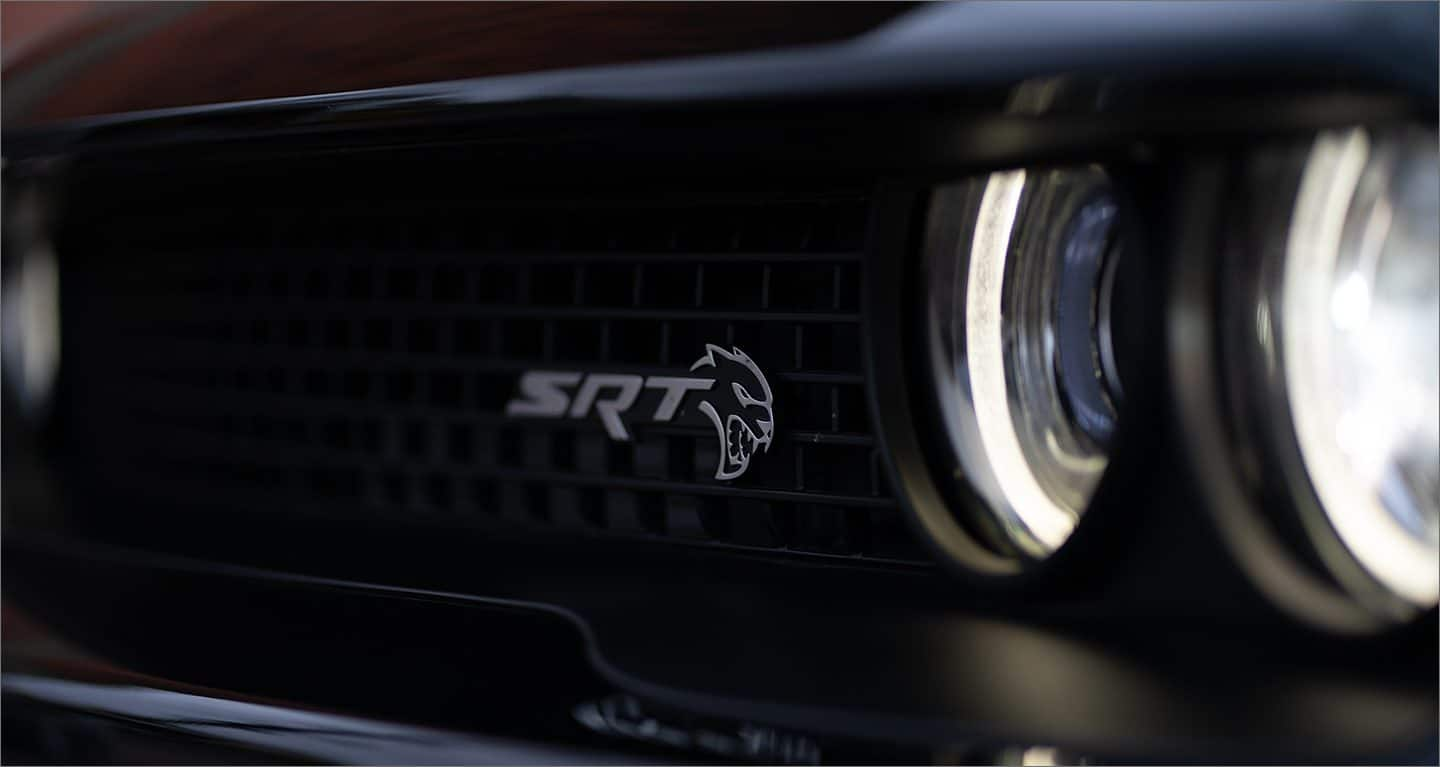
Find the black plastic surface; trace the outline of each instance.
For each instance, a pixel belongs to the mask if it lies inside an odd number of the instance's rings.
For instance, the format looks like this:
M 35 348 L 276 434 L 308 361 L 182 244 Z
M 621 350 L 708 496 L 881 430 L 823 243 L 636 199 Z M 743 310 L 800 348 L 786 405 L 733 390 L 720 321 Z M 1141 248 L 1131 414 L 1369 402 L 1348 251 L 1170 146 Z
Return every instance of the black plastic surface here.
M 115 548 L 7 542 L 4 574 L 19 602 L 99 653 L 142 671 L 257 695 L 314 700 L 369 713 L 465 727 L 516 727 L 499 710 L 525 718 L 558 708 L 554 685 L 582 680 L 575 692 L 591 690 L 574 649 L 536 652 L 533 637 L 507 651 L 498 641 L 520 626 L 554 619 L 525 616 L 527 609 L 559 617 L 576 628 L 600 674 L 623 689 L 685 709 L 766 722 L 820 734 L 912 742 L 1056 745 L 1107 759 L 1309 761 L 1398 758 L 1426 747 L 1436 712 L 1428 675 L 1394 667 L 1387 657 L 1413 643 L 1391 639 L 1390 649 L 1275 630 L 1253 634 L 1209 621 L 1153 619 L 1140 631 L 1098 611 L 1024 618 L 963 606 L 938 611 L 922 604 L 937 584 L 905 573 L 880 578 L 775 565 L 726 566 L 721 562 L 669 562 L 666 586 L 650 578 L 659 562 L 631 556 L 627 565 L 592 571 L 585 588 L 539 551 L 511 548 L 523 564 L 494 556 L 476 577 L 490 585 L 488 597 L 417 587 L 396 587 L 212 564 Z M 390 583 L 456 582 L 453 576 L 414 567 L 409 574 L 390 573 Z M 515 621 L 487 624 L 495 609 L 523 611 Z M 492 674 L 509 681 L 486 692 Z M 482 699 L 502 708 L 476 709 Z

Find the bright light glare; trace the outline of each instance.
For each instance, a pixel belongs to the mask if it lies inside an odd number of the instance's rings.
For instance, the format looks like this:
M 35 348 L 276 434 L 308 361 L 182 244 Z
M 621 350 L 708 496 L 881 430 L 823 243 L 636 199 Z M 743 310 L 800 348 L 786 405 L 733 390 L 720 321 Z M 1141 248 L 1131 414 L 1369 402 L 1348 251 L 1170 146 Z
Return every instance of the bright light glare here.
M 1308 476 L 1333 527 L 1355 558 L 1370 574 L 1401 597 L 1420 605 L 1434 605 L 1440 595 L 1440 233 L 1440 164 L 1433 143 L 1400 147 L 1373 144 L 1362 130 L 1320 136 L 1303 175 L 1288 242 L 1282 289 L 1282 342 L 1286 387 L 1297 439 Z
M 1068 537 L 1077 523 L 1076 513 L 1057 505 L 1034 477 L 1012 421 L 1005 363 L 1005 342 L 1006 319 L 1002 314 L 1003 282 L 1012 229 L 1026 178 L 1025 170 L 992 174 L 985 188 L 975 228 L 967 286 L 965 329 L 968 352 L 967 359 L 979 434 L 995 478 L 1009 505 L 1009 510 L 1047 550 L 1056 550 Z

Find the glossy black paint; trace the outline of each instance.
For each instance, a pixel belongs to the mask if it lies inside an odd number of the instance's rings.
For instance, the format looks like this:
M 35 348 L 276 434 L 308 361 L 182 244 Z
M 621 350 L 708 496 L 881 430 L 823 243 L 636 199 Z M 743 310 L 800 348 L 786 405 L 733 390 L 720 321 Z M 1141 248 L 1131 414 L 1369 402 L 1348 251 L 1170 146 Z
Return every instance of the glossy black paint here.
M 983 608 L 936 611 L 912 577 L 821 571 L 773 563 L 631 555 L 629 567 L 601 569 L 581 551 L 561 549 L 574 569 L 567 572 L 532 547 L 509 546 L 525 563 L 501 563 L 498 551 L 471 548 L 489 564 L 466 572 L 421 572 L 413 563 L 385 574 L 354 560 L 348 572 L 371 572 L 387 584 L 486 584 L 486 595 L 301 575 L 303 563 L 259 569 L 94 545 L 9 543 L 4 560 L 12 596 L 62 631 L 127 667 L 214 688 L 444 727 L 557 740 L 571 707 L 607 689 L 584 671 L 586 655 L 609 684 L 684 710 L 769 723 L 823 736 L 920 743 L 964 743 L 997 749 L 1008 744 L 1055 743 L 1116 758 L 1178 758 L 1203 751 L 1217 759 L 1341 760 L 1422 747 L 1433 710 L 1427 682 L 1390 662 L 1395 653 L 1410 655 L 1411 640 L 1394 638 L 1356 660 L 1353 645 L 1271 627 L 1262 638 L 1189 621 L 1155 619 L 1116 631 L 1117 616 L 1078 608 L 1022 618 Z M 371 555 L 352 540 L 338 539 L 362 561 Z M 657 570 L 671 575 L 668 588 L 649 582 Z M 431 544 L 431 556 L 442 562 L 449 553 Z M 1294 705 L 1301 701 L 1309 715 L 1296 720 Z M 587 571 L 586 588 L 577 589 L 577 573 Z
M 803 733 L 915 744 L 1058 745 L 1106 759 L 1380 761 L 1428 758 L 1435 748 L 1435 616 L 1392 637 L 1341 640 L 1294 625 L 1239 574 L 1200 503 L 1165 396 L 1140 431 L 1120 436 L 1134 461 L 1102 490 L 1109 507 L 1042 576 L 1005 589 L 931 568 L 881 568 L 649 546 L 606 546 L 448 531 L 316 527 L 299 522 L 261 529 L 107 505 L 78 488 L 5 534 L 5 594 L 97 652 L 144 673 L 423 724 L 597 746 L 568 716 L 578 702 L 619 689 L 683 710 L 784 726 Z M 928 480 L 907 335 L 906 292 L 928 183 L 1014 162 L 1109 161 L 1133 167 L 1133 188 L 1144 191 L 1153 253 L 1164 254 L 1186 242 L 1187 200 L 1175 174 L 1196 156 L 1331 125 L 1434 117 L 1434 6 L 1153 6 L 949 6 L 924 10 L 857 42 L 810 50 L 560 73 L 105 118 L 2 137 L 15 178 L 41 157 L 65 156 L 70 214 L 164 205 L 179 189 L 302 205 L 311 197 L 422 188 L 435 197 L 470 194 L 477 179 L 544 185 L 584 173 L 616 186 L 825 176 L 866 179 L 878 189 L 867 266 L 872 316 L 867 343 L 877 426 L 891 452 L 892 474 L 911 506 L 944 507 Z M 1077 81 L 1086 99 L 1024 110 L 1027 78 Z M 7 526 L 18 465 L 6 449 Z M 1149 377 L 1165 381 L 1164 355 L 1155 356 Z
M 813 111 L 828 102 L 865 101 L 918 107 L 948 105 L 965 111 L 964 127 L 927 122 L 902 141 L 868 142 L 889 155 L 935 150 L 937 139 L 954 153 L 992 161 L 1020 154 L 1033 158 L 1061 147 L 1093 147 L 1098 139 L 1146 132 L 1262 131 L 1282 126 L 1312 125 L 1332 110 L 1359 105 L 1371 114 L 1387 93 L 1435 93 L 1435 8 L 1425 4 L 1219 3 L 1130 6 L 1102 3 L 1046 3 L 976 6 L 942 4 L 912 12 L 854 41 L 783 51 L 511 76 L 315 96 L 168 109 L 78 120 L 6 132 L 6 157 L 241 138 L 252 148 L 275 136 L 310 137 L 357 128 L 423 131 L 432 141 L 459 127 L 523 116 L 551 121 L 596 112 L 721 108 L 734 114 L 748 105 L 784 105 Z M 1083 81 L 1119 81 L 1137 87 L 1075 104 L 1051 104 L 1043 121 L 1031 107 L 1005 108 L 1013 86 L 1030 80 L 1061 77 Z M 829 127 L 830 133 L 858 139 L 880 126 L 852 118 Z M 757 136 L 741 134 L 707 147 L 708 152 L 747 151 Z M 1287 95 L 1306 90 L 1328 92 L 1323 100 L 1291 106 Z M 794 140 L 786 149 L 799 154 L 837 148 Z M 1061 130 L 1051 116 L 1057 110 L 1078 119 Z M 1211 100 L 1225 95 L 1242 99 L 1217 112 Z M 579 132 L 566 123 L 563 133 L 574 138 Z M 645 151 L 644 142 L 634 142 L 628 151 Z
M 105 684 L 18 672 L 6 674 L 2 686 L 9 727 L 21 728 L 20 742 L 7 751 L 7 760 L 101 762 L 282 763 L 299 761 L 321 763 L 511 764 L 610 764 L 622 757 L 596 748 L 563 748 L 553 741 L 544 746 L 536 742 L 443 731 L 438 729 L 304 710 L 293 707 L 168 689 L 163 686 L 116 683 Z M 33 730 L 59 725 L 59 744 L 25 743 L 22 739 Z M 649 763 L 643 756 L 632 752 L 624 757 L 625 762 Z M 50 751 L 56 745 L 69 750 Z
M 807 45 L 851 38 L 914 7 L 905 3 L 778 3 L 735 6 L 651 3 L 641 7 L 622 3 L 484 3 L 408 2 L 346 4 L 318 2 L 291 5 L 280 15 L 258 4 L 152 3 L 80 7 L 78 29 L 7 54 L 2 118 L 7 127 L 137 110 L 306 95 L 458 79 Z

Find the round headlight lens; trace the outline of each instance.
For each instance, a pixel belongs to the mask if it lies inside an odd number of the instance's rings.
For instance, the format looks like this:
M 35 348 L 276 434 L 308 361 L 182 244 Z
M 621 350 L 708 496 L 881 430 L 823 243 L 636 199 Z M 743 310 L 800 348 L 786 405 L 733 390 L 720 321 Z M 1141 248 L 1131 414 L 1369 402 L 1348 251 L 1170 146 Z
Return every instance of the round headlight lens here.
M 1120 221 L 1122 211 L 1103 171 L 1092 168 L 1043 171 L 1011 170 L 944 188 L 936 196 L 931 221 L 961 219 L 946 247 L 927 253 L 930 346 L 939 410 L 958 465 L 955 479 L 979 496 L 988 513 L 980 528 L 998 532 L 1000 546 L 1039 559 L 1065 544 L 1085 511 L 1106 468 L 1116 427 L 1124 346 L 1112 336 L 1125 303 L 1121 265 L 1128 245 Z
M 1419 606 L 1435 605 L 1440 590 L 1440 164 L 1434 135 L 1410 134 L 1377 142 L 1362 130 L 1322 134 L 1317 140 L 1303 172 L 1286 246 L 1280 283 L 1278 335 L 1286 398 L 1303 469 L 1329 525 L 1363 570 L 1395 594 Z

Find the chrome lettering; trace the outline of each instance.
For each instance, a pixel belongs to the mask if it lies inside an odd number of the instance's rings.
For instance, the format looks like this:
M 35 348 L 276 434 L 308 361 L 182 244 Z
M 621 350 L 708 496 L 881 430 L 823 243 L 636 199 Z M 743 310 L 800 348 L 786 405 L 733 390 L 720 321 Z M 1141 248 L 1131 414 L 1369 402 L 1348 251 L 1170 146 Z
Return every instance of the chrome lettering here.
M 576 372 L 544 371 L 528 371 L 521 376 L 518 385 L 522 396 L 512 400 L 506 405 L 505 412 L 506 416 L 531 416 L 554 417 L 563 415 L 569 405 L 570 397 L 561 387 L 574 385 L 580 381 L 584 374 Z

